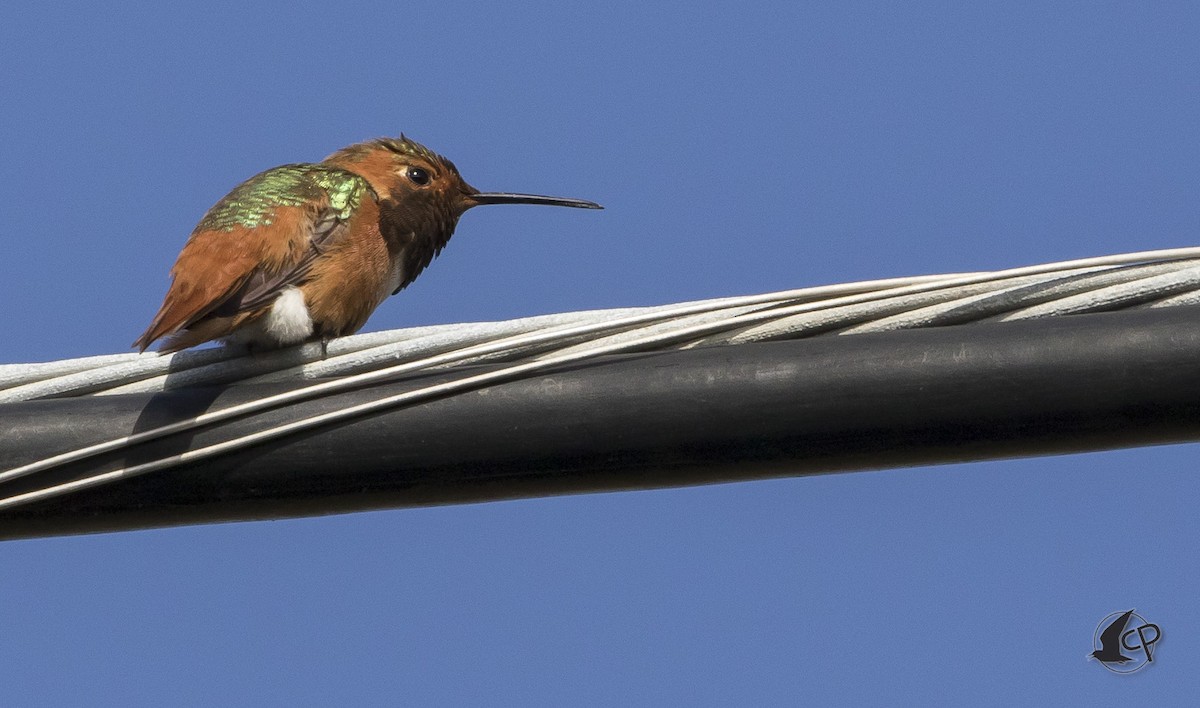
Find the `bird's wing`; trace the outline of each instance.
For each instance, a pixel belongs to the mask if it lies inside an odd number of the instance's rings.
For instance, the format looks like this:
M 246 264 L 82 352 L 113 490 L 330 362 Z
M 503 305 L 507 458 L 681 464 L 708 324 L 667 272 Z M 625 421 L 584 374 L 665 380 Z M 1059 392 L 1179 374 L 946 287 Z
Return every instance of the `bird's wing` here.
M 298 164 L 273 168 L 247 180 L 214 205 L 196 227 L 171 270 L 172 283 L 163 304 L 146 332 L 133 344 L 142 351 L 159 338 L 180 331 L 209 316 L 229 316 L 261 307 L 271 302 L 283 288 L 301 281 L 315 259 L 344 233 L 349 219 L 364 198 L 374 198 L 367 180 L 350 172 L 322 165 Z
M 1120 636 L 1124 630 L 1134 610 L 1129 610 L 1115 620 L 1106 628 L 1102 632 L 1100 636 L 1101 645 L 1105 648 L 1113 647 L 1119 651 L 1120 643 L 1119 645 Z

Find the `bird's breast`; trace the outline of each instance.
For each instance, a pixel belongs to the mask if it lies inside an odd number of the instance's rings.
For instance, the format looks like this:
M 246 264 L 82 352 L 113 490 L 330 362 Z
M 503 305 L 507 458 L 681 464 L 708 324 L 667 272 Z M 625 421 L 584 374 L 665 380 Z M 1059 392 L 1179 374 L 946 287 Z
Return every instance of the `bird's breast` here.
M 371 312 L 395 289 L 391 284 L 404 276 L 376 228 L 365 227 L 352 234 L 351 238 L 334 246 L 314 263 L 306 280 L 299 287 L 303 293 L 317 333 L 323 336 L 343 336 L 355 332 L 364 325 Z
M 390 269 L 386 279 L 378 295 L 379 302 L 381 302 L 396 292 L 405 281 L 405 274 L 404 258 L 397 256 L 391 259 Z

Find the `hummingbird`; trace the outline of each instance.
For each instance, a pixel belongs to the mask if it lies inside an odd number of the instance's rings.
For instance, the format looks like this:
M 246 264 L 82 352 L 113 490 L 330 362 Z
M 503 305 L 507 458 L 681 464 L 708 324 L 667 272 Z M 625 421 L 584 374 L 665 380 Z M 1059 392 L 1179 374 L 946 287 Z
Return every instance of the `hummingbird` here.
M 378 138 L 344 147 L 317 163 L 287 164 L 264 171 L 244 181 L 209 209 L 193 230 L 171 270 L 172 283 L 153 321 L 133 346 L 143 351 L 162 338 L 161 352 L 173 352 L 214 340 L 267 349 L 348 335 L 358 331 L 381 302 L 410 284 L 448 244 L 460 216 L 471 207 L 496 204 L 537 204 L 601 210 L 601 205 L 586 200 L 503 192 L 481 192 L 463 180 L 453 162 L 403 136 Z

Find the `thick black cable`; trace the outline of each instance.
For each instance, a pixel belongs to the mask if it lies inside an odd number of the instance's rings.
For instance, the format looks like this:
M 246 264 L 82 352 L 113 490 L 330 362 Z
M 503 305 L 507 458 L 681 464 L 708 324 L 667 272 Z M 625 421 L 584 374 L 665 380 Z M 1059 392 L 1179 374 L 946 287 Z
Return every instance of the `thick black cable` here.
M 1200 439 L 1200 306 L 1181 306 L 1006 323 L 991 323 L 617 356 L 412 407 L 372 415 L 208 460 L 10 509 L 0 513 L 0 539 L 487 500 L 590 491 L 608 491 L 1104 449 Z M 157 393 L 37 401 L 0 405 L 0 462 L 6 467 L 283 389 L 279 386 L 235 385 Z M 228 439 L 259 429 L 464 374 L 461 368 L 435 377 L 410 378 L 277 409 L 48 471 L 0 486 L 0 495 L 8 496 Z

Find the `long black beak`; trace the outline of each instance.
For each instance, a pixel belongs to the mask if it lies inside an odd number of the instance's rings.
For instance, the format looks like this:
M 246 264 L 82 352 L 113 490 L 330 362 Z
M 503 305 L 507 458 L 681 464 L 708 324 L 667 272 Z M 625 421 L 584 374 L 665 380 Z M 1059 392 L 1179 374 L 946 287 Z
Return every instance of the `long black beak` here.
M 604 209 L 601 205 L 594 202 L 584 200 L 537 195 L 510 193 L 475 193 L 469 197 L 479 205 L 504 204 L 533 204 L 593 209 Z

